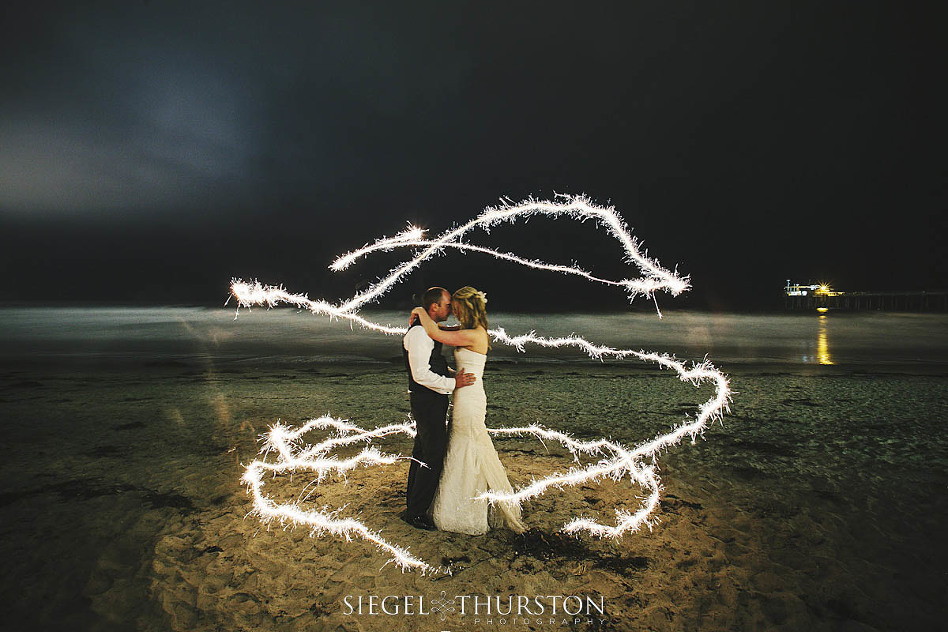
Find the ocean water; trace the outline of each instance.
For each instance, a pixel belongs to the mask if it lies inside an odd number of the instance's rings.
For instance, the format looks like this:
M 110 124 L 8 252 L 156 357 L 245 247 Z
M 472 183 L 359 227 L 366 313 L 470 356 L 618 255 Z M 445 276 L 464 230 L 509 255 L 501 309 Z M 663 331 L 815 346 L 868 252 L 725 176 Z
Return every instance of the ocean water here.
M 401 355 L 398 337 L 371 331 L 350 323 L 289 309 L 251 310 L 162 307 L 154 308 L 0 308 L 0 359 L 29 361 L 46 359 L 151 360 L 197 357 L 210 357 L 233 361 L 360 362 L 388 362 Z M 597 344 L 616 348 L 668 353 L 686 361 L 707 358 L 720 367 L 749 364 L 867 366 L 897 365 L 930 366 L 948 362 L 948 316 L 939 314 L 861 313 L 743 315 L 668 311 L 660 318 L 654 313 L 616 314 L 491 314 L 491 328 L 503 328 L 510 336 L 533 331 L 544 337 L 580 336 Z M 589 358 L 574 346 L 551 349 L 528 345 L 523 351 L 495 344 L 492 359 L 519 362 L 581 362 Z M 407 314 L 389 311 L 365 312 L 361 315 L 378 324 L 404 326 Z

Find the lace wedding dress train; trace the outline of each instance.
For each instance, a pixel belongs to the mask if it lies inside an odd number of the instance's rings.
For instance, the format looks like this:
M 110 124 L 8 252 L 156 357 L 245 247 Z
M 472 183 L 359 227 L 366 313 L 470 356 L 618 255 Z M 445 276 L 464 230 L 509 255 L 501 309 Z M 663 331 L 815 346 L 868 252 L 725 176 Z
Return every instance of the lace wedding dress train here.
M 518 533 L 525 531 L 519 506 L 499 503 L 492 506 L 485 500 L 476 500 L 477 496 L 489 490 L 511 492 L 512 488 L 488 433 L 485 423 L 487 401 L 482 378 L 487 356 L 467 349 L 455 348 L 456 368 L 474 374 L 477 378 L 475 384 L 455 390 L 451 425 L 449 429 L 449 440 L 442 473 L 431 509 L 434 524 L 442 530 L 473 535 L 484 535 L 491 526 L 505 526 Z

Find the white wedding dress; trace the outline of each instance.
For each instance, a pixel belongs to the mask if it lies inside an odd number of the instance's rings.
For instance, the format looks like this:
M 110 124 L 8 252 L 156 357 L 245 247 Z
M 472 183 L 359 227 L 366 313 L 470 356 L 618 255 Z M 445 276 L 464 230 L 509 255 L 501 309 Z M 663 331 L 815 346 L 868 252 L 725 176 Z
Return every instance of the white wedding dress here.
M 482 379 L 487 356 L 464 348 L 455 348 L 456 370 L 474 374 L 477 378 L 474 384 L 454 390 L 452 421 L 449 430 L 449 440 L 440 481 L 432 505 L 432 517 L 436 526 L 442 530 L 473 535 L 485 534 L 490 526 L 505 526 L 518 533 L 525 531 L 519 506 L 500 502 L 492 506 L 485 500 L 476 500 L 477 496 L 488 490 L 510 492 L 512 488 L 488 433 L 485 423 L 487 401 Z

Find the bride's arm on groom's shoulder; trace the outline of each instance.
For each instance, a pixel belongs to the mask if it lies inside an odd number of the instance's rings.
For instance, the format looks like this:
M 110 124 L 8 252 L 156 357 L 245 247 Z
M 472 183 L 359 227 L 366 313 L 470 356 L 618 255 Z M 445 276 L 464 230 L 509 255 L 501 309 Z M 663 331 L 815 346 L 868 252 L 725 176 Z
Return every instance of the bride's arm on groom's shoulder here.
M 433 339 L 437 341 L 450 346 L 461 347 L 469 346 L 475 342 L 475 330 L 455 329 L 443 329 L 434 321 L 430 317 L 422 307 L 416 307 L 411 314 L 418 316 L 422 325 L 425 329 L 426 333 Z
M 442 323 L 435 323 L 439 328 L 444 331 L 456 331 L 461 329 L 459 324 L 450 325 L 446 325 Z M 409 320 L 409 327 L 419 318 L 418 314 L 423 312 L 417 312 L 414 310 L 420 310 L 423 308 L 416 308 L 410 313 Z

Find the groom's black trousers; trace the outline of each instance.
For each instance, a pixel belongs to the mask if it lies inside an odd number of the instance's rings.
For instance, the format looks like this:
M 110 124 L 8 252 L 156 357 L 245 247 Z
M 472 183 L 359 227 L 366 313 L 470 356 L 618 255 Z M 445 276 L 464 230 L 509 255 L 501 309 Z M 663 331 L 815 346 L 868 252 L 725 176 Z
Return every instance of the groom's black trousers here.
M 436 492 L 443 466 L 447 443 L 446 419 L 449 401 L 449 397 L 419 386 L 413 390 L 410 396 L 411 412 L 416 424 L 416 436 L 409 471 L 407 489 L 407 519 L 426 515 Z M 428 466 L 420 466 L 419 461 Z

